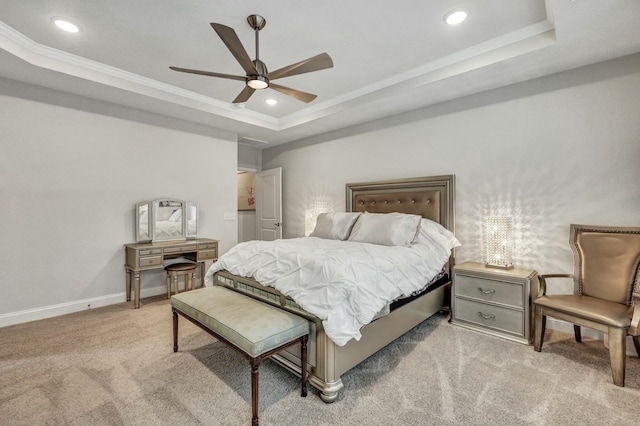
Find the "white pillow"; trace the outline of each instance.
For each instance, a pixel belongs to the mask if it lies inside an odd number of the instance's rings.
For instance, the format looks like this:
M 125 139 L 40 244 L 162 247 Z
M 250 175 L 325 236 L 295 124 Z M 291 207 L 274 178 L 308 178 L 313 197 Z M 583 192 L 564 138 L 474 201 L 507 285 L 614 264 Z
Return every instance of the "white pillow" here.
M 316 237 L 325 239 L 346 240 L 349 235 L 354 224 L 361 214 L 358 212 L 354 213 L 342 212 L 333 212 L 329 213 L 320 213 L 317 218 L 316 226 L 314 230 L 310 235 L 312 237 Z
M 366 212 L 358 218 L 349 237 L 349 241 L 363 242 L 391 246 L 407 246 L 411 244 L 416 237 L 421 216 L 401 213 L 368 213 Z
M 423 218 L 420 223 L 420 228 L 415 242 L 419 244 L 436 244 L 449 250 L 462 245 L 461 244 L 453 233 L 443 226 L 431 220 Z

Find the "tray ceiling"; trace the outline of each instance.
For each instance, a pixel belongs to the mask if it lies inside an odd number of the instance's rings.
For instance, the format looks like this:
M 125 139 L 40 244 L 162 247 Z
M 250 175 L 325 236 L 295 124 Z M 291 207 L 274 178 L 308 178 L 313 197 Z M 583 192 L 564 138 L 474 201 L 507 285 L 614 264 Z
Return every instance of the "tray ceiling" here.
M 638 52 L 640 48 L 640 34 L 635 27 L 640 16 L 640 1 L 536 0 L 523 1 L 499 0 L 428 1 L 410 0 L 399 2 L 354 0 L 348 2 L 333 0 L 318 2 L 283 0 L 276 2 L 187 0 L 176 2 L 110 0 L 106 2 L 71 0 L 56 3 L 47 0 L 11 1 L 0 2 L 0 76 L 165 115 L 236 133 L 239 138 L 259 139 L 271 146 L 382 118 L 486 90 Z M 277 80 L 280 84 L 319 95 L 308 105 L 271 90 L 258 91 L 242 106 L 230 103 L 244 86 L 244 82 L 171 72 L 169 65 L 240 75 L 245 73 L 208 23 L 215 22 L 234 28 L 250 57 L 255 58 L 254 32 L 246 22 L 246 16 L 257 13 L 265 17 L 268 23 L 260 33 L 260 57 L 271 71 L 326 51 L 333 58 L 334 68 Z M 463 23 L 452 27 L 443 22 L 444 14 L 454 9 L 465 9 L 470 17 Z M 82 28 L 78 34 L 63 33 L 51 24 L 54 17 L 70 19 Z M 277 100 L 275 107 L 264 103 L 268 98 Z

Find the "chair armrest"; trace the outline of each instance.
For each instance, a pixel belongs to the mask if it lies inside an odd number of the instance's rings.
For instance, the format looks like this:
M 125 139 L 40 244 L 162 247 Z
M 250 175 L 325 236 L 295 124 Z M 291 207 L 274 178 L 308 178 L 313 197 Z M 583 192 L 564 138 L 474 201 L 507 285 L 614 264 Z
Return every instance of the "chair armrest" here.
M 549 278 L 573 278 L 573 274 L 546 274 L 544 275 L 539 275 L 538 278 L 539 280 L 538 297 L 544 296 L 546 293 L 546 279 Z
M 629 334 L 633 336 L 638 336 L 640 331 L 640 293 L 634 292 L 633 295 L 633 303 L 634 309 L 630 327 Z

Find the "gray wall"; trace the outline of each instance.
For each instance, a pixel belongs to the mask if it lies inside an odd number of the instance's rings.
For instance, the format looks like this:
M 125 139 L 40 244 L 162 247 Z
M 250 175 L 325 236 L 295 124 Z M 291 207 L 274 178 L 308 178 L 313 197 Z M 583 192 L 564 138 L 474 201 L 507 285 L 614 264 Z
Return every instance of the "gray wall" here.
M 168 197 L 196 202 L 199 207 L 199 236 L 220 239 L 222 253 L 235 244 L 237 236 L 236 222 L 223 221 L 223 213 L 237 211 L 237 147 L 235 135 L 214 132 L 169 119 L 19 83 L 0 79 L 0 185 L 4 207 L 0 222 L 0 263 L 2 296 L 0 300 L 0 326 L 59 314 L 125 300 L 124 244 L 134 242 L 134 204 L 140 201 Z M 160 272 L 142 274 L 142 295 L 146 296 L 167 291 Z
M 481 232 L 483 217 L 491 215 L 512 215 L 516 232 L 515 262 L 517 266 L 532 268 L 541 273 L 572 271 L 572 259 L 568 244 L 569 223 L 640 226 L 640 54 L 468 97 L 418 111 L 288 145 L 263 150 L 263 168 L 283 167 L 285 237 L 303 236 L 304 230 L 304 210 L 319 202 L 336 211 L 345 209 L 345 183 L 446 174 L 455 174 L 457 180 L 456 233 L 463 245 L 457 252 L 457 261 L 482 261 Z
M 238 170 L 247 171 L 257 171 L 261 170 L 262 164 L 262 150 L 252 147 L 245 145 L 239 144 L 237 145 L 238 153 Z

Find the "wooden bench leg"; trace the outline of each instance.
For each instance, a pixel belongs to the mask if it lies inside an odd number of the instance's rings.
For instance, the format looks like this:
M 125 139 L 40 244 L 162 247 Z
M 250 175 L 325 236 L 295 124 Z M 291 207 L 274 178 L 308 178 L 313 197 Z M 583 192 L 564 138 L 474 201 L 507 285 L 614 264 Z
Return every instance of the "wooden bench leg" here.
M 308 335 L 306 335 L 301 337 L 301 369 L 302 385 L 301 396 L 306 398 L 307 394 L 307 341 Z
M 175 308 L 172 308 L 173 316 L 173 334 L 174 346 L 173 348 L 174 352 L 178 352 L 178 314 Z
M 575 341 L 580 343 L 582 342 L 581 337 L 581 329 L 579 325 L 575 325 L 574 323 L 574 329 Z
M 251 376 L 252 398 L 252 426 L 258 426 L 258 405 L 259 398 L 258 394 L 259 384 L 259 374 L 260 358 L 250 358 L 251 370 Z

